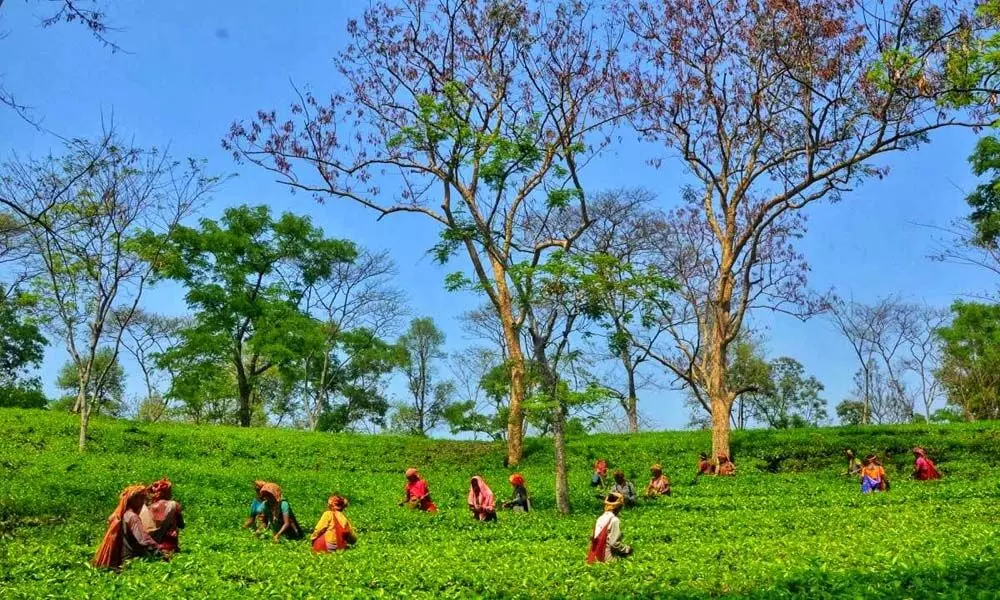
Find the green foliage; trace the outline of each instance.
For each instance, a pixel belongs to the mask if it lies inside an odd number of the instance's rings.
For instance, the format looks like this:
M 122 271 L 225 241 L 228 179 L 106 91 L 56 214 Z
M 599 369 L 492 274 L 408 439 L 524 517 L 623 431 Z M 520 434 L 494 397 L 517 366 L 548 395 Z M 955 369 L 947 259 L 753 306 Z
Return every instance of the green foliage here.
M 864 406 L 863 402 L 854 400 L 844 400 L 837 405 L 835 409 L 839 420 L 841 424 L 854 426 L 859 425 L 863 422 Z
M 27 370 L 37 366 L 41 363 L 47 341 L 41 333 L 39 324 L 30 312 L 36 300 L 33 296 L 21 293 L 6 294 L 0 285 L 0 381 L 13 381 Z
M 469 475 L 481 473 L 501 500 L 509 496 L 503 445 L 382 436 L 333 435 L 279 430 L 95 421 L 90 454 L 75 453 L 70 416 L 34 411 L 0 411 L 0 466 L 7 476 L 0 492 L 0 522 L 3 598 L 252 597 L 564 598 L 569 597 L 688 598 L 990 598 L 1000 583 L 995 540 L 1000 530 L 995 517 L 996 470 L 988 469 L 1000 449 L 1000 431 L 996 423 L 941 426 L 908 426 L 735 432 L 732 446 L 740 474 L 734 479 L 692 478 L 697 452 L 709 446 L 710 434 L 702 432 L 578 437 L 567 443 L 573 515 L 555 515 L 550 444 L 530 439 L 522 471 L 536 511 L 525 514 L 500 513 L 497 524 L 472 522 L 465 505 Z M 87 566 L 122 486 L 170 475 L 188 527 L 181 534 L 182 551 L 170 562 L 132 562 L 120 575 L 95 571 Z M 240 529 L 250 502 L 254 478 L 278 481 L 305 528 L 312 528 L 332 491 L 344 494 L 352 501 L 347 513 L 361 535 L 357 547 L 339 556 L 315 556 L 304 541 L 275 544 Z M 674 497 L 643 504 L 622 514 L 623 535 L 637 552 L 625 562 L 586 566 L 587 541 L 602 506 L 588 485 L 593 461 L 599 456 L 641 483 L 651 463 L 661 462 L 674 483 Z M 887 494 L 862 496 L 856 479 L 842 477 L 844 447 L 884 457 L 893 488 Z M 431 516 L 398 508 L 404 468 L 419 466 L 441 511 Z M 907 448 L 917 444 L 927 447 L 946 476 L 941 482 L 909 481 L 912 459 Z
M 314 286 L 331 276 L 334 264 L 353 261 L 357 252 L 353 242 L 328 238 L 305 217 L 285 213 L 275 220 L 266 206 L 250 207 L 244 205 L 226 209 L 220 222 L 203 218 L 199 229 L 180 227 L 167 239 L 147 232 L 140 239 L 140 247 L 150 249 L 156 275 L 181 282 L 187 289 L 185 299 L 195 315 L 194 324 L 180 332 L 180 343 L 159 356 L 160 367 L 175 373 L 203 372 L 229 361 L 238 392 L 240 423 L 250 425 L 253 398 L 263 375 L 273 368 L 281 370 L 323 344 L 322 325 L 300 307 L 304 295 Z M 197 386 L 175 381 L 169 395 L 189 403 L 197 393 Z
M 0 385 L 0 408 L 44 409 L 50 402 L 46 397 L 41 388 L 40 381 L 34 380 L 23 381 L 13 384 Z
M 95 355 L 86 392 L 89 404 L 95 414 L 121 415 L 124 409 L 125 379 L 124 369 L 116 357 L 113 348 L 99 348 Z M 73 361 L 69 361 L 60 370 L 55 382 L 57 388 L 67 393 L 53 404 L 52 408 L 56 410 L 70 410 L 74 405 L 79 384 L 79 372 L 77 366 Z
M 444 413 L 454 393 L 454 384 L 449 381 L 439 381 L 437 375 L 437 362 L 446 357 L 443 349 L 446 337 L 430 317 L 421 317 L 412 320 L 408 329 L 400 338 L 398 343 L 404 354 L 403 370 L 406 377 L 407 387 L 410 394 L 410 403 L 400 408 L 395 418 L 397 427 L 416 435 L 426 435 L 444 419 Z
M 973 419 L 1000 419 L 1000 305 L 958 301 L 951 306 L 954 317 L 951 324 L 938 330 L 938 334 L 942 341 L 942 359 L 938 374 L 948 397 L 948 402 Z
M 360 422 L 369 421 L 380 426 L 385 425 L 385 418 L 390 406 L 379 384 L 382 377 L 406 363 L 406 352 L 400 345 L 388 343 L 380 339 L 367 329 L 361 328 L 340 333 L 332 350 L 331 371 L 327 377 L 327 392 L 333 401 L 328 403 L 318 418 L 317 431 L 341 432 L 350 430 L 352 426 Z
M 994 247 L 1000 232 L 1000 140 L 992 136 L 986 136 L 977 142 L 974 152 L 969 158 L 975 176 L 989 176 L 989 181 L 978 185 L 974 191 L 966 197 L 966 201 L 972 209 L 969 219 L 976 231 L 976 243 L 988 247 Z

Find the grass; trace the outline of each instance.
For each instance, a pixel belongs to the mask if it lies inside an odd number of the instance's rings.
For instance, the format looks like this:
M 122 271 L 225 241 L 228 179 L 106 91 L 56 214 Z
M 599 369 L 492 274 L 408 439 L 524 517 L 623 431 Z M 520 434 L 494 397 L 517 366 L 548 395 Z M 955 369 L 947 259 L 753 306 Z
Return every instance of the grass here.
M 294 431 L 137 424 L 100 420 L 94 426 L 91 449 L 85 456 L 75 452 L 75 420 L 68 415 L 0 409 L 0 597 L 144 598 L 255 597 L 267 598 L 376 597 L 445 598 L 500 597 L 995 598 L 1000 585 L 997 556 L 1000 423 L 737 433 L 733 442 L 739 477 L 691 481 L 698 452 L 709 448 L 708 434 L 697 432 L 581 437 L 569 442 L 573 515 L 563 518 L 554 512 L 551 452 L 547 440 L 531 440 L 522 467 L 536 511 L 529 514 L 501 513 L 499 523 L 473 523 L 464 505 L 469 475 L 482 473 L 501 499 L 510 496 L 500 446 L 480 443 L 304 433 Z M 130 482 L 149 482 L 166 474 L 175 482 L 175 497 L 184 505 L 187 528 L 181 535 L 182 552 L 170 563 L 137 561 L 118 576 L 87 567 L 119 490 Z M 362 537 L 356 549 L 334 556 L 312 556 L 305 541 L 275 544 L 240 529 L 251 499 L 253 478 L 279 481 L 304 527 L 311 528 L 332 491 L 350 497 L 349 515 Z M 635 547 L 635 557 L 609 565 L 585 565 L 588 537 L 601 505 L 589 489 L 590 464 L 600 455 L 644 486 L 649 464 L 661 462 L 674 484 L 674 497 L 641 506 L 622 515 L 625 540 Z M 889 493 L 862 497 L 857 480 L 841 477 L 843 447 L 893 456 L 885 464 L 893 485 Z M 402 470 L 419 466 L 441 511 L 437 516 L 415 513 L 395 507 L 402 494 Z M 945 474 L 944 481 L 921 483 L 908 480 L 914 444 L 927 446 Z

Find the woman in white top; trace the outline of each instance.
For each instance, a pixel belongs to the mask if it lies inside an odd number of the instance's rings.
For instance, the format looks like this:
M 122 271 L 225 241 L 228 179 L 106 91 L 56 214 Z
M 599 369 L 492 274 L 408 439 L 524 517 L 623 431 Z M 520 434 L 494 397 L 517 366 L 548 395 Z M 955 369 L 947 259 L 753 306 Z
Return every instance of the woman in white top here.
M 612 492 L 604 499 L 604 512 L 597 520 L 591 540 L 590 552 L 587 559 L 588 563 L 609 561 L 619 557 L 626 557 L 632 555 L 632 548 L 622 543 L 621 524 L 618 516 L 624 505 L 624 497 L 620 494 Z

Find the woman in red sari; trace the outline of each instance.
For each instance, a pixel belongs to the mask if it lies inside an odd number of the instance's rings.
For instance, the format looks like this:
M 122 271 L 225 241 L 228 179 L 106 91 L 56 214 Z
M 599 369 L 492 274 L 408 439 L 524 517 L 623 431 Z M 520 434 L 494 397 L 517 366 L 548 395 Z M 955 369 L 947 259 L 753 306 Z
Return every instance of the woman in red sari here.
M 146 486 L 134 485 L 126 488 L 120 493 L 118 505 L 108 518 L 108 527 L 92 561 L 94 567 L 119 569 L 125 561 L 131 558 L 161 554 L 160 546 L 148 533 L 143 525 L 139 514 L 146 501 Z
M 941 475 L 936 468 L 936 466 L 926 455 L 926 451 L 920 447 L 916 447 L 913 450 L 915 457 L 914 471 L 913 475 L 915 479 L 922 481 L 941 479 Z
M 407 482 L 405 488 L 405 497 L 403 501 L 399 503 L 399 506 L 407 505 L 412 508 L 427 512 L 437 512 L 437 508 L 431 499 L 429 489 L 425 481 L 420 478 L 417 469 L 411 468 L 406 471 L 405 476 Z
M 180 504 L 172 499 L 172 483 L 165 478 L 152 484 L 149 489 L 149 495 L 151 499 L 149 510 L 154 523 L 154 529 L 148 533 L 159 543 L 162 551 L 166 553 L 171 553 L 179 551 L 179 529 L 185 528 Z
M 347 549 L 357 543 L 357 536 L 344 512 L 348 504 L 347 499 L 339 496 L 331 496 L 328 500 L 328 510 L 324 512 L 311 537 L 313 550 L 318 553 L 324 553 Z

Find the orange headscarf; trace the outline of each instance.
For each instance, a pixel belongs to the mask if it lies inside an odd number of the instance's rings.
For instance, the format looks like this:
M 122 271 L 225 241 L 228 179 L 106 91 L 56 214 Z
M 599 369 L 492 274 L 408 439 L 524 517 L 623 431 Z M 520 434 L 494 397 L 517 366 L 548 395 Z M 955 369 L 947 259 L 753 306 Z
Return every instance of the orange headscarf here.
M 333 511 L 342 511 L 347 508 L 349 503 L 347 499 L 341 496 L 333 495 L 328 500 L 328 508 Z
M 416 468 L 408 468 L 405 473 L 405 476 L 407 479 L 414 478 L 418 477 L 418 472 Z
M 261 486 L 260 491 L 261 494 L 268 494 L 275 498 L 276 501 L 280 503 L 282 500 L 282 492 L 281 487 L 276 484 L 268 482 Z
M 519 473 L 515 473 L 510 476 L 509 481 L 512 485 L 517 486 L 524 486 L 525 482 L 524 477 Z
M 133 485 L 126 488 L 120 493 L 118 505 L 108 518 L 109 525 L 92 561 L 94 567 L 117 568 L 121 566 L 123 545 L 121 522 L 129 503 L 138 495 L 145 494 L 147 487 L 142 485 Z

